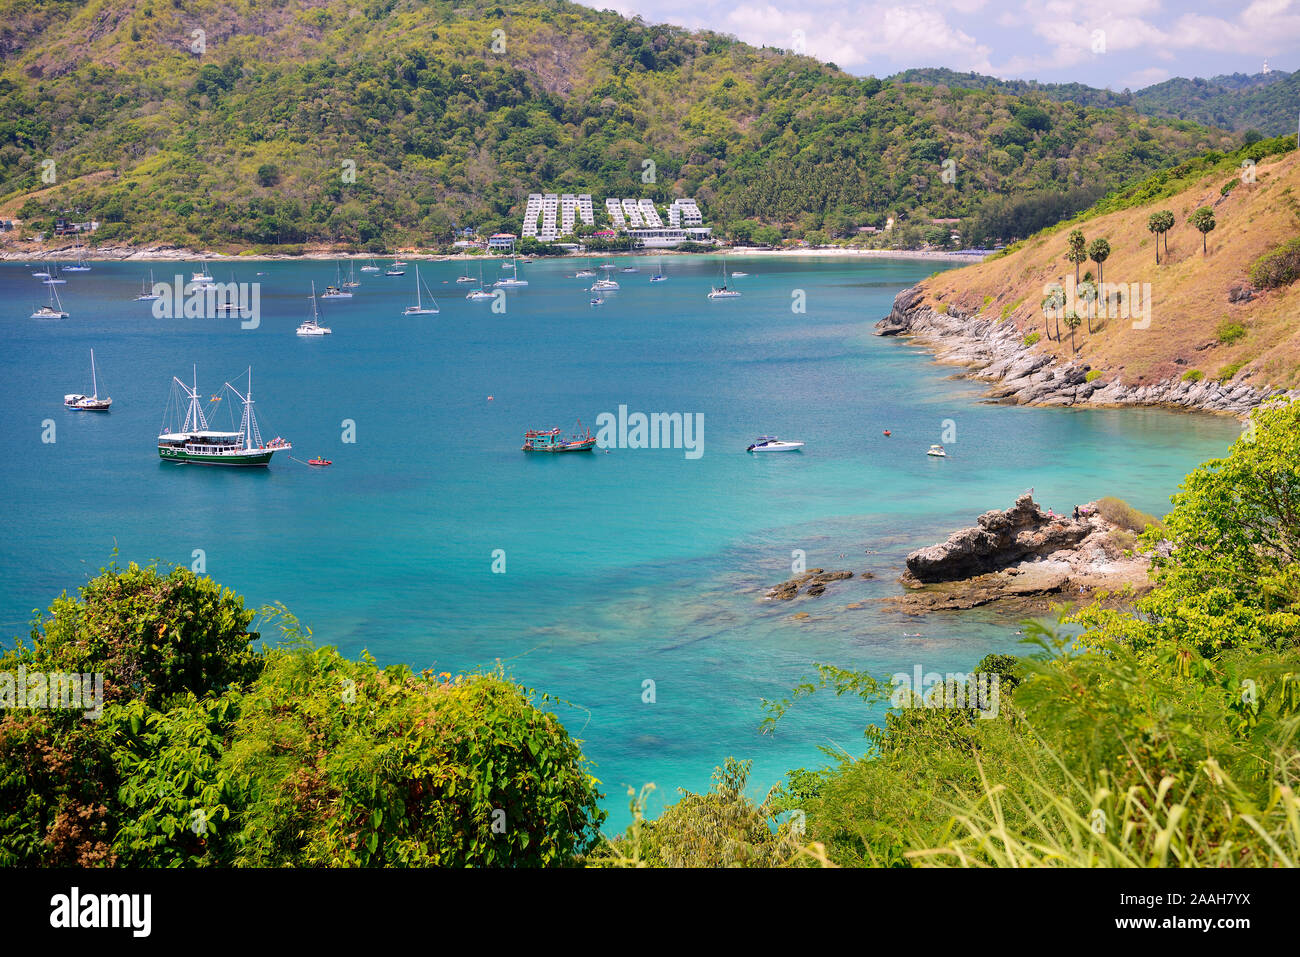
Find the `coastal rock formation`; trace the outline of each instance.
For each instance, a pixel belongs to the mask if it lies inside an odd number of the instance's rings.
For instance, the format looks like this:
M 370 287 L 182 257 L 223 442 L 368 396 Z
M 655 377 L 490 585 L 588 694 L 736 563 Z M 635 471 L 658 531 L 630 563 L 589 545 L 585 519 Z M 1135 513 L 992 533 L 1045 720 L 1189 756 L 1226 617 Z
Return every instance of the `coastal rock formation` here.
M 851 579 L 854 574 L 850 571 L 840 571 L 828 572 L 816 567 L 801 575 L 786 581 L 770 589 L 765 597 L 769 600 L 779 600 L 790 601 L 802 593 L 813 598 L 824 593 L 828 584 L 837 581 Z M 865 577 L 870 577 L 869 573 L 864 573 Z
M 1010 599 L 1025 609 L 1043 609 L 1052 601 L 1095 597 L 1101 591 L 1127 599 L 1150 589 L 1149 557 L 1132 553 L 1134 534 L 1111 524 L 1098 513 L 1093 502 L 1081 507 L 1078 519 L 1044 512 L 1026 492 L 1009 509 L 988 511 L 977 518 L 977 525 L 954 532 L 946 542 L 916 550 L 906 557 L 906 570 L 900 580 L 909 589 L 904 595 L 886 600 L 912 615 L 937 610 L 969 608 Z
M 934 352 L 938 361 L 967 367 L 967 377 L 991 381 L 990 398 L 1020 404 L 1074 406 L 1105 406 L 1156 405 L 1240 415 L 1277 396 L 1300 397 L 1300 392 L 1277 389 L 1264 391 L 1245 384 L 1219 383 L 1206 378 L 1195 382 L 1176 377 L 1144 386 L 1127 386 L 1118 379 L 1106 382 L 1095 376 L 1088 382 L 1089 365 L 1062 361 L 1028 346 L 1014 324 L 970 316 L 953 307 L 942 313 L 925 303 L 922 287 L 916 285 L 897 294 L 890 314 L 875 324 L 875 335 L 909 337 Z

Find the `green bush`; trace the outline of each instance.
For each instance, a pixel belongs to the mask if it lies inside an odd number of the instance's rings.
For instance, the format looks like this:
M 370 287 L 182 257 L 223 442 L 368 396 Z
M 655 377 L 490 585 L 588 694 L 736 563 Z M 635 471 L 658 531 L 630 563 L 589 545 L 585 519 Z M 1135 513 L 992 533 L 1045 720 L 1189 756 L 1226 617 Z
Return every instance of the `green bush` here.
M 1026 346 L 1031 346 L 1038 342 L 1041 337 L 1039 332 L 1035 331 L 1026 335 L 1023 341 Z
M 1244 362 L 1239 361 L 1234 363 L 1226 364 L 1220 368 L 1215 377 L 1216 381 L 1225 382 L 1234 378 L 1243 366 Z
M 1140 511 L 1121 499 L 1113 497 L 1103 497 L 1097 501 L 1098 512 L 1105 520 L 1118 527 L 1137 533 L 1143 532 L 1149 527 L 1161 528 L 1162 524 L 1157 517 Z
M 1300 276 L 1300 236 L 1281 244 L 1258 258 L 1252 265 L 1249 273 L 1252 284 L 1259 289 L 1277 288 L 1289 285 Z
M 1090 370 L 1085 376 L 1085 381 L 1090 382 L 1094 381 L 1102 376 L 1103 372 L 1100 370 Z
M 1218 341 L 1223 344 L 1233 344 L 1246 336 L 1248 330 L 1242 323 L 1229 320 L 1225 320 L 1218 325 L 1216 332 Z
M 1204 378 L 1204 374 L 1201 370 L 1191 369 L 1185 372 L 1181 377 L 1183 381 L 1193 382 L 1198 382 Z

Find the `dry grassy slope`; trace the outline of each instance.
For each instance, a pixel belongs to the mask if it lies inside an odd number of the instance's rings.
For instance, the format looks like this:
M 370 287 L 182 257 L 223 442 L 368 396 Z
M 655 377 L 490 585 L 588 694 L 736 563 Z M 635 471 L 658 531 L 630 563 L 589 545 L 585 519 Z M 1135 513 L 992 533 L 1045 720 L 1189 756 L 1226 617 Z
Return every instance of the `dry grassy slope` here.
M 1246 281 L 1251 262 L 1278 243 L 1300 235 L 1300 152 L 1259 164 L 1255 185 L 1240 184 L 1225 198 L 1219 192 L 1232 173 L 1214 173 L 1183 192 L 1152 204 L 1098 216 L 1079 225 L 1088 239 L 1107 237 L 1113 250 L 1103 269 L 1106 283 L 1151 283 L 1151 321 L 1149 329 L 1134 330 L 1130 321 L 1115 319 L 1090 335 L 1085 324 L 1076 331 L 1080 360 L 1104 372 L 1104 382 L 1118 377 L 1127 385 L 1146 385 L 1197 368 L 1213 379 L 1226 364 L 1245 363 L 1234 380 L 1262 389 L 1266 386 L 1291 388 L 1300 383 L 1300 284 L 1263 293 L 1249 303 L 1229 303 L 1229 288 Z M 1073 266 L 1065 261 L 1066 237 L 1075 226 L 1062 226 L 1004 257 L 941 274 L 922 283 L 929 301 L 980 312 L 983 318 L 998 318 L 1006 305 L 1020 303 L 1004 321 L 1014 321 L 1024 334 L 1045 329 L 1041 306 L 1045 286 L 1073 275 Z M 1168 236 L 1169 256 L 1155 264 L 1154 236 L 1145 228 L 1148 216 L 1159 209 L 1173 210 L 1178 223 Z M 1201 235 L 1186 221 L 1192 211 L 1207 204 L 1214 209 L 1218 227 L 1208 237 L 1208 255 L 1202 255 Z M 1231 345 L 1218 342 L 1217 329 L 1226 319 L 1242 323 L 1248 335 Z M 1070 353 L 1070 336 L 1062 324 L 1062 343 L 1042 337 L 1035 348 L 1065 358 Z

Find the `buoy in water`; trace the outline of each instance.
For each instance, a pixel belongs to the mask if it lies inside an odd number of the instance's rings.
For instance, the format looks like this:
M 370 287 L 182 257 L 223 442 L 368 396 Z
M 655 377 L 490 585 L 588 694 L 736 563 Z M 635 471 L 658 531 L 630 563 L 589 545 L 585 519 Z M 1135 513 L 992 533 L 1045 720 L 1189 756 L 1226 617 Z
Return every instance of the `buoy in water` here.
M 883 434 L 885 437 L 889 437 L 892 434 L 890 430 L 885 430 L 884 429 Z

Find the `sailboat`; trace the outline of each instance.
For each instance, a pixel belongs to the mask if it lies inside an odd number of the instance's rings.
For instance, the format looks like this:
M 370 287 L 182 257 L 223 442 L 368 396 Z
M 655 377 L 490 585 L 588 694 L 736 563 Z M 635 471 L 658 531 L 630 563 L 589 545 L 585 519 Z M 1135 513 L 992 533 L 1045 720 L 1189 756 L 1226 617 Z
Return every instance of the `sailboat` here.
M 342 288 L 341 269 L 341 264 L 336 261 L 336 284 L 332 285 L 328 285 L 326 291 L 319 297 L 323 300 L 330 299 L 352 299 L 353 293 Z
M 591 278 L 596 276 L 597 274 L 591 267 L 590 260 L 588 260 L 585 268 L 581 269 L 575 273 L 575 278 Z
M 152 270 L 150 270 L 149 280 L 146 282 L 142 279 L 142 290 L 141 295 L 135 297 L 133 301 L 153 301 L 157 300 L 161 297 L 153 292 L 154 279 Z
M 419 277 L 418 264 L 415 268 L 417 284 L 417 302 L 415 305 L 406 307 L 403 314 L 407 316 L 438 314 L 439 310 L 435 301 L 430 291 L 430 298 L 433 303 L 432 307 L 424 307 L 422 303 L 422 288 L 423 284 Z M 423 291 L 429 291 L 426 286 Z
M 49 268 L 48 264 L 43 264 L 43 268 L 39 271 L 31 273 L 33 278 L 44 279 L 50 278 Z
M 662 260 L 660 258 L 656 274 L 651 277 L 650 282 L 660 282 L 665 281 L 669 278 L 663 272 Z
M 52 284 L 49 288 L 50 294 L 50 303 L 37 309 L 29 318 L 36 319 L 65 319 L 70 317 L 69 313 L 64 311 L 56 291 Z
M 727 266 L 724 259 L 722 266 L 723 280 L 721 285 L 713 287 L 707 297 L 711 300 L 740 297 L 742 293 L 728 288 Z
M 385 275 L 390 277 L 401 276 L 405 274 L 404 269 L 399 268 L 405 264 L 395 257 L 393 265 L 390 269 L 386 270 Z
M 328 335 L 333 332 L 330 328 L 319 325 L 320 315 L 317 306 L 315 289 L 313 280 L 311 297 L 312 309 L 312 315 L 297 327 L 296 334 L 300 336 L 319 336 Z
M 109 411 L 112 401 L 111 397 L 101 399 L 97 393 L 97 377 L 93 349 L 91 353 L 92 377 L 92 395 L 88 396 L 80 394 L 67 394 L 64 398 L 64 406 L 72 410 L 104 412 Z
M 609 263 L 601 267 L 606 270 L 606 274 L 604 278 L 598 280 L 590 287 L 590 291 L 598 293 L 608 291 L 614 291 L 620 288 L 619 283 L 609 277 L 609 271 L 615 267 Z
M 201 265 L 198 270 L 192 273 L 190 282 L 194 285 L 207 285 L 214 282 L 213 278 L 206 268 Z
M 375 262 L 373 258 L 372 258 L 367 265 L 361 267 L 360 272 L 380 272 L 381 270 L 379 266 Z
M 72 272 L 82 272 L 91 271 L 91 267 L 86 264 L 84 258 L 84 252 L 79 249 L 76 263 L 65 267 L 65 271 Z
M 217 290 L 225 293 L 225 298 L 215 304 L 215 312 L 219 315 L 228 315 L 233 312 L 237 314 L 240 310 L 240 304 L 238 300 L 237 285 L 235 275 L 232 270 L 229 286 L 224 290 Z
M 511 264 L 502 264 L 502 269 L 511 269 L 515 274 L 511 276 L 503 276 L 494 283 L 494 286 L 509 288 L 524 287 L 528 285 L 527 281 L 519 277 L 519 272 L 513 258 Z
M 42 282 L 48 285 L 61 284 L 65 284 L 66 280 L 60 277 L 57 263 L 52 268 L 52 270 Z
M 355 261 L 350 261 L 349 279 L 341 283 L 342 288 L 347 289 L 352 289 L 359 288 L 360 282 L 355 279 Z
M 484 288 L 481 265 L 480 264 L 479 274 L 478 287 L 467 294 L 465 299 L 472 300 L 489 300 L 495 298 L 495 294 Z
M 291 450 L 291 444 L 278 437 L 268 442 L 263 442 L 253 408 L 250 367 L 246 393 L 241 393 L 228 382 L 223 386 L 242 402 L 243 410 L 239 432 L 223 432 L 210 429 L 203 411 L 197 388 L 196 371 L 193 386 L 183 383 L 178 377 L 173 377 L 173 402 L 169 401 L 168 412 L 179 414 L 181 395 L 188 399 L 187 411 L 178 431 L 173 431 L 166 420 L 158 438 L 158 452 L 161 460 L 181 464 L 196 464 L 234 466 L 268 466 L 275 452 Z

